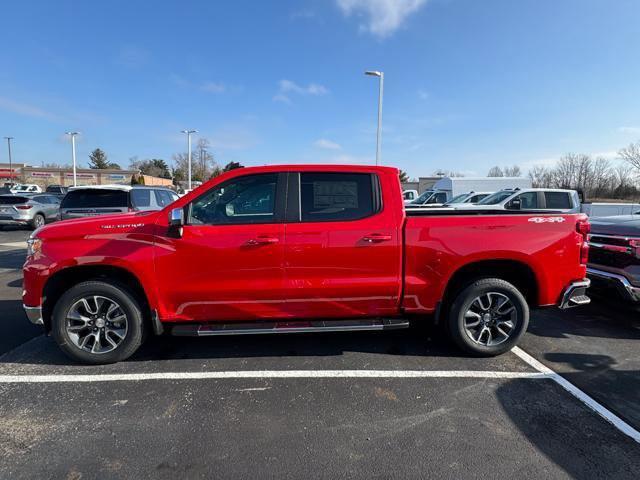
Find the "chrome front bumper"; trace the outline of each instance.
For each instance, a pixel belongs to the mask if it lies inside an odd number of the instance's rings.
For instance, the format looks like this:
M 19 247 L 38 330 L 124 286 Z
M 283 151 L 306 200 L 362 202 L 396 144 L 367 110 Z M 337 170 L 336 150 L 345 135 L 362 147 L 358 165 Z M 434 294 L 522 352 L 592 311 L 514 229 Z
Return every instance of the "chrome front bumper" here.
M 590 279 L 583 279 L 583 280 L 572 282 L 566 289 L 563 295 L 559 308 L 565 309 L 577 306 L 586 305 L 590 303 L 590 299 L 586 294 L 586 290 L 590 285 Z
M 32 307 L 23 305 L 26 315 L 30 322 L 36 325 L 44 325 L 42 314 L 42 308 L 38 306 L 39 307 Z
M 595 280 L 602 281 L 617 289 L 624 298 L 632 302 L 640 302 L 640 287 L 636 287 L 631 284 L 627 278 L 622 275 L 589 267 L 587 270 L 587 275 L 591 277 Z

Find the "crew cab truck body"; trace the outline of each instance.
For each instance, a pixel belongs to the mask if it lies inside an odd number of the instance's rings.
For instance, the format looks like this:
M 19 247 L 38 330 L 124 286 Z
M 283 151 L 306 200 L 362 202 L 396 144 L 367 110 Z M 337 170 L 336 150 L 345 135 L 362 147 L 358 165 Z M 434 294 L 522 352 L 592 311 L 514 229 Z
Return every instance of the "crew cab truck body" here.
M 305 165 L 240 168 L 217 177 L 158 212 L 143 212 L 64 221 L 38 229 L 29 241 L 29 250 L 24 269 L 24 307 L 31 322 L 42 324 L 69 356 L 89 364 L 124 360 L 138 348 L 145 332 L 203 336 L 207 335 L 386 329 L 408 327 L 411 320 L 432 318 L 445 323 L 453 339 L 462 349 L 477 355 L 497 355 L 513 347 L 527 327 L 530 306 L 572 306 L 586 303 L 587 216 L 512 212 L 458 212 L 444 209 L 405 213 L 397 169 L 385 167 Z

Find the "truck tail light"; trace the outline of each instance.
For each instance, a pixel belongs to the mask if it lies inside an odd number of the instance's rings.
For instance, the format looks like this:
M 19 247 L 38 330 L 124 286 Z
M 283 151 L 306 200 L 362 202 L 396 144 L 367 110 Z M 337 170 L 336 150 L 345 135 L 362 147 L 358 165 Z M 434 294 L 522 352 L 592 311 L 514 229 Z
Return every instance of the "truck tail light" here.
M 576 227 L 576 231 L 582 235 L 585 239 L 585 241 L 587 236 L 590 232 L 590 225 L 589 221 L 585 219 L 582 219 L 577 221 Z
M 580 263 L 584 265 L 588 263 L 589 252 L 588 235 L 590 231 L 590 224 L 588 219 L 584 218 L 583 219 L 579 219 L 576 225 L 576 230 L 582 237 L 582 242 L 580 246 Z
M 22 210 L 28 210 L 32 208 L 32 206 L 30 205 L 19 205 L 15 208 Z

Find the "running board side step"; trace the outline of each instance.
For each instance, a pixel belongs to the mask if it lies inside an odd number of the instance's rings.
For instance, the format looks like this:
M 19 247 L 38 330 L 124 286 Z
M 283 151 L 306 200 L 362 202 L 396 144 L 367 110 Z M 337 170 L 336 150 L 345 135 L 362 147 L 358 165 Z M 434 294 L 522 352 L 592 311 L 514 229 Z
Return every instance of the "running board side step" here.
M 262 322 L 222 323 L 176 325 L 171 328 L 171 334 L 175 336 L 205 336 L 228 335 L 297 333 L 324 332 L 368 331 L 401 329 L 410 327 L 409 321 L 402 319 L 375 319 L 373 320 L 337 320 L 315 321 L 284 321 Z

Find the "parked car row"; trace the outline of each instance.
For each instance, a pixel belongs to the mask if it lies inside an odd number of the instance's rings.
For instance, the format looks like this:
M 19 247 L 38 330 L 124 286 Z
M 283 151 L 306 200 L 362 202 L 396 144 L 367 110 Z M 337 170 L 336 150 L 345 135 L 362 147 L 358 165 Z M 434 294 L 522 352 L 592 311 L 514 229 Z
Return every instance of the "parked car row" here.
M 52 221 L 91 216 L 137 211 L 160 210 L 179 198 L 175 191 L 162 187 L 156 187 L 117 185 L 66 187 L 58 185 L 47 186 L 47 191 L 43 193 L 40 187 L 36 186 L 40 191 L 34 193 L 30 185 L 19 185 L 18 188 L 4 188 L 0 193 L 0 226 L 7 225 L 27 226 L 36 229 Z
M 561 189 L 526 188 L 506 188 L 493 193 L 489 192 L 469 192 L 458 195 L 445 202 L 446 193 L 428 190 L 412 202 L 405 204 L 405 208 L 436 208 L 447 207 L 456 209 L 473 210 L 551 210 L 564 213 L 578 213 L 582 210 L 579 195 L 575 190 Z

